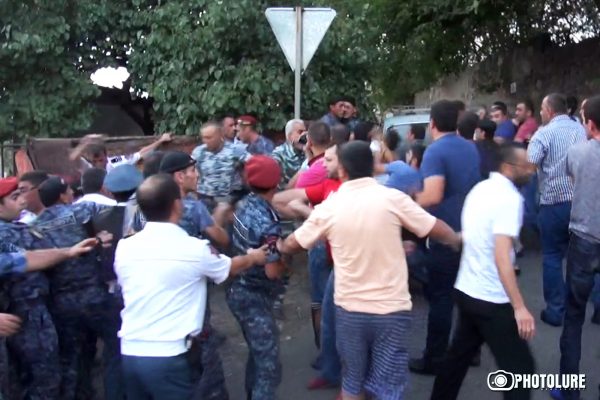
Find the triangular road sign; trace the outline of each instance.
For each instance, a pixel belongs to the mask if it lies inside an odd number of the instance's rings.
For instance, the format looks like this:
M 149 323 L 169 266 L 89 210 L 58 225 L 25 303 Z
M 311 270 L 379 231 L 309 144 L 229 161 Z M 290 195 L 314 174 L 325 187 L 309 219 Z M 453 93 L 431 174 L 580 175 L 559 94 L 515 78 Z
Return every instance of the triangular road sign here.
M 336 15 L 335 9 L 327 8 L 303 8 L 302 31 L 302 69 L 305 70 L 316 51 L 324 36 Z M 265 12 L 266 16 L 290 66 L 294 71 L 296 66 L 296 12 L 295 8 L 268 8 Z

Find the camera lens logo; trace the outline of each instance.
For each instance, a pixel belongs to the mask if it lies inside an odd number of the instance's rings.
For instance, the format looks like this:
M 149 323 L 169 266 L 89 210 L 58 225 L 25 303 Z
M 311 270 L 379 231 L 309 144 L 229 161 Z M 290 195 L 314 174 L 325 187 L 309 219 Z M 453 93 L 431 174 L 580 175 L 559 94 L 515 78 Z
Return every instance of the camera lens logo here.
M 503 370 L 499 370 L 488 374 L 487 380 L 488 386 L 492 391 L 509 391 L 513 389 L 514 383 L 514 377 L 512 373 Z

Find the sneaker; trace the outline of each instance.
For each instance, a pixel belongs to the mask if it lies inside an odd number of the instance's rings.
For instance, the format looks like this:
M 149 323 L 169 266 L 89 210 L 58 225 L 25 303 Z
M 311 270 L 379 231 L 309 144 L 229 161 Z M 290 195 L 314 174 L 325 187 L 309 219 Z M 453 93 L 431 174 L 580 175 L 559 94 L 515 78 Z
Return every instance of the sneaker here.
M 436 369 L 434 365 L 430 360 L 423 357 L 424 358 L 414 358 L 410 359 L 408 365 L 411 372 L 422 375 L 436 375 Z
M 340 385 L 330 382 L 325 379 L 321 377 L 316 377 L 309 381 L 309 382 L 306 389 L 310 390 L 331 389 L 339 386 Z
M 540 316 L 541 321 L 542 321 L 547 324 L 554 327 L 558 327 L 562 326 L 562 321 L 551 318 L 549 316 L 546 310 L 542 310 Z

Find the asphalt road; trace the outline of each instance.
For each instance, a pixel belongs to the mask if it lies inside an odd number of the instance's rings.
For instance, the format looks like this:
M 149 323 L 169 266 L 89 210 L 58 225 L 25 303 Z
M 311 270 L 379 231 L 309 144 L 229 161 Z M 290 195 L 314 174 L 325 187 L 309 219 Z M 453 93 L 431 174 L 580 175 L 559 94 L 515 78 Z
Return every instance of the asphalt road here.
M 310 316 L 310 303 L 307 276 L 304 257 L 300 256 L 294 260 L 293 273 L 285 302 L 285 320 L 280 323 L 281 333 L 281 360 L 283 367 L 283 379 L 278 391 L 279 400 L 334 400 L 337 390 L 307 391 L 306 384 L 315 374 L 309 365 L 317 354 L 313 340 Z M 543 307 L 541 280 L 541 255 L 531 251 L 518 261 L 522 271 L 519 280 L 520 287 L 529 308 L 537 319 L 537 334 L 531 342 L 538 373 L 557 373 L 559 364 L 559 339 L 562 329 L 548 326 L 539 320 L 539 314 Z M 245 400 L 244 375 L 247 350 L 238 325 L 225 304 L 223 290 L 218 288 L 212 297 L 213 325 L 229 337 L 220 350 L 224 362 L 228 388 L 232 400 Z M 600 326 L 590 324 L 591 305 L 584 326 L 581 372 L 587 375 L 587 390 L 581 395 L 584 400 L 599 399 L 598 389 L 600 378 Z M 470 369 L 462 387 L 459 398 L 467 400 L 484 399 L 489 400 L 502 399 L 501 394 L 490 391 L 486 384 L 487 375 L 497 369 L 489 350 L 484 346 L 481 366 Z M 413 320 L 410 347 L 411 356 L 419 356 L 425 342 L 427 303 L 418 292 L 413 295 Z M 406 399 L 428 399 L 433 385 L 433 378 L 410 374 Z M 533 399 L 550 399 L 548 392 L 538 391 L 533 393 Z

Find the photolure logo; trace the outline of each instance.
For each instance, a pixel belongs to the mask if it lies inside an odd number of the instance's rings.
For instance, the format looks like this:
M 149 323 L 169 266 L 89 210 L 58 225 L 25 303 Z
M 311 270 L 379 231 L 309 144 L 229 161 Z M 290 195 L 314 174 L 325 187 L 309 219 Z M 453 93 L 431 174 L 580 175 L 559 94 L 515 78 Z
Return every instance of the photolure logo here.
M 499 370 L 488 374 L 487 379 L 488 388 L 493 391 L 510 391 L 514 389 L 535 389 L 548 390 L 552 389 L 571 390 L 581 390 L 585 389 L 586 382 L 586 378 L 584 374 L 519 374 L 513 373 L 503 370 Z

